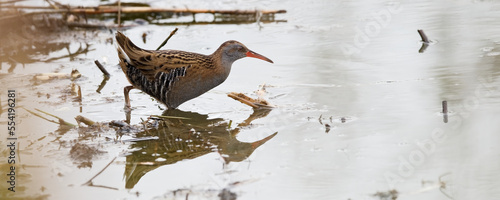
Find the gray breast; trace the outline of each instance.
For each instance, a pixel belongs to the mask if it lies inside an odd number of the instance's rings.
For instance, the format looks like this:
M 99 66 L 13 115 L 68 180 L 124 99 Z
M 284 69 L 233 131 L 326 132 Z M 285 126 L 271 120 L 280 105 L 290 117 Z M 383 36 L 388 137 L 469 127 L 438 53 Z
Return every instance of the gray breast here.
M 175 108 L 187 101 L 197 97 L 203 94 L 224 82 L 227 78 L 229 74 L 218 74 L 209 78 L 203 77 L 202 74 L 198 74 L 190 76 L 189 75 L 189 79 L 181 77 L 178 77 L 171 85 L 171 89 L 166 95 L 167 101 L 163 102 L 170 108 Z

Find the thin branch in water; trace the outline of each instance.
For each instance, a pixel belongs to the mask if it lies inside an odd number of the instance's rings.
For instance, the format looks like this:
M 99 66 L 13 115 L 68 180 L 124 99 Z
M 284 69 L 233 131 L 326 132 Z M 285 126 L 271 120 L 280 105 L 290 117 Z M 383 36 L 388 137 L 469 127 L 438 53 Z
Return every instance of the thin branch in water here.
M 144 141 L 153 140 L 157 140 L 160 138 L 156 136 L 150 136 L 148 137 L 135 138 L 124 140 L 120 140 L 123 142 L 135 142 Z
M 77 85 L 78 86 L 78 90 L 77 99 L 76 100 L 81 103 L 82 101 L 82 97 L 81 86 Z
M 58 119 L 58 122 L 54 120 L 51 120 L 47 118 L 42 116 L 39 114 L 24 108 L 22 109 L 24 109 L 30 113 L 35 115 L 36 116 L 46 120 L 50 122 L 56 123 L 62 125 L 66 125 L 71 127 L 75 127 L 77 126 L 66 121 L 59 117 L 49 113 L 41 110 L 37 108 L 35 108 L 35 110 L 44 114 L 48 115 L 57 119 Z
M 447 101 L 442 101 L 442 105 L 443 109 L 442 111 L 443 115 L 443 122 L 446 123 L 448 122 L 448 114 Z
M 442 101 L 442 106 L 443 110 L 442 111 L 443 114 L 447 114 L 448 112 L 447 103 L 446 99 L 445 101 Z
M 106 77 L 108 77 L 109 79 L 110 75 L 109 73 L 98 60 L 96 60 L 94 61 L 96 65 L 101 71 L 105 76 Z
M 59 10 L 59 7 L 51 2 L 50 0 L 44 0 L 52 7 L 54 8 L 52 9 Z
M 45 120 L 56 124 L 59 124 L 57 121 L 49 119 L 39 114 L 29 110 L 25 109 L 26 111 L 32 114 Z
M 247 96 L 241 93 L 232 92 L 226 95 L 234 99 L 255 109 L 271 109 L 275 107 L 264 99 L 254 99 Z
M 429 39 L 428 38 L 425 34 L 423 30 L 421 29 L 419 29 L 417 30 L 421 38 L 424 43 L 430 43 Z
M 169 39 L 177 32 L 178 28 L 175 28 L 170 34 L 163 42 L 156 50 L 158 50 L 164 46 L 165 46 Z
M 76 118 L 75 116 L 75 120 L 79 123 L 83 123 L 87 125 L 87 126 L 91 126 L 95 124 L 95 122 L 87 118 L 80 115 L 79 114 Z
M 92 183 L 93 179 L 97 177 L 99 175 L 112 164 L 117 157 L 115 156 L 105 167 L 94 176 L 89 180 L 83 184 L 81 185 L 88 185 L 88 186 L 92 185 Z
M 439 180 L 440 189 L 441 193 L 442 193 L 446 196 L 451 199 L 455 199 L 443 190 L 447 189 L 446 188 L 446 182 L 442 181 L 442 177 L 446 176 L 451 174 L 451 172 L 448 172 L 444 174 L 440 176 L 439 176 L 438 180 Z
M 108 186 L 100 185 L 95 185 L 91 183 L 89 184 L 88 185 L 88 186 L 93 187 L 97 187 L 107 189 L 116 190 L 120 190 L 117 188 Z
M 155 115 L 151 115 L 151 117 L 155 117 L 165 119 L 182 119 L 189 120 L 190 118 L 183 117 L 173 116 L 165 116 Z M 148 119 L 150 119 L 149 117 Z

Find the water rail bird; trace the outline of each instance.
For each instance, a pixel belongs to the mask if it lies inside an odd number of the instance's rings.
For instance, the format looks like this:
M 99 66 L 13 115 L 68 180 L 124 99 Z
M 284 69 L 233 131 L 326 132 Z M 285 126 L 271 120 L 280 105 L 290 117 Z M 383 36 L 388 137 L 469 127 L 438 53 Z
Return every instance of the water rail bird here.
M 224 82 L 227 78 L 230 72 L 233 62 L 245 57 L 250 57 L 257 58 L 272 63 L 274 62 L 266 57 L 248 49 L 245 45 L 237 41 L 231 40 L 224 42 L 214 53 L 207 55 L 177 50 L 147 50 L 137 47 L 130 39 L 120 32 L 116 32 L 116 40 L 118 44 L 118 55 L 121 68 L 126 76 L 131 85 L 124 88 L 125 102 L 126 108 L 130 108 L 129 90 L 137 88 L 153 97 L 160 102 L 166 105 L 168 109 L 174 109 L 185 102 L 201 95 Z

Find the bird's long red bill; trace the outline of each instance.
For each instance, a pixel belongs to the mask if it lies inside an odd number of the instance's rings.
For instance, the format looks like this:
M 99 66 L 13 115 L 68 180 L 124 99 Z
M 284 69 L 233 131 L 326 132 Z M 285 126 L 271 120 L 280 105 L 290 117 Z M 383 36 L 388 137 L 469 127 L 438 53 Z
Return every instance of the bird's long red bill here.
M 268 62 L 273 63 L 273 61 L 266 57 L 257 53 L 252 51 L 248 51 L 246 54 L 247 57 L 251 57 L 260 59 Z

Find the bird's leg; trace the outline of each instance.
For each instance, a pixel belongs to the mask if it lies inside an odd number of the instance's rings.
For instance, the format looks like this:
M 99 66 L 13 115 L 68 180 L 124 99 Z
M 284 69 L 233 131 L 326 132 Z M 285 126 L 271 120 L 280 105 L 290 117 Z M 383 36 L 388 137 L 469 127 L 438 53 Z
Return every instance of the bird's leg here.
M 135 88 L 135 87 L 131 85 L 129 86 L 124 87 L 124 91 L 125 103 L 125 108 L 130 109 L 131 105 L 130 104 L 129 94 L 130 90 Z

